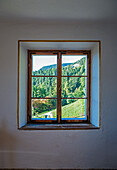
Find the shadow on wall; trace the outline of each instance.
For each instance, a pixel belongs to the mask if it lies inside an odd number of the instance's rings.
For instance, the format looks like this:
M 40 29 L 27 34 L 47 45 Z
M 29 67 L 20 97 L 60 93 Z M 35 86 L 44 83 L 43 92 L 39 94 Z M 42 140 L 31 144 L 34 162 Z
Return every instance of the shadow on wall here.
M 13 152 L 15 149 L 15 144 L 17 139 L 11 134 L 7 126 L 7 123 L 5 119 L 4 118 L 1 122 L 0 127 L 0 168 L 5 168 L 6 166 L 11 167 L 13 167 L 14 163 L 14 152 Z

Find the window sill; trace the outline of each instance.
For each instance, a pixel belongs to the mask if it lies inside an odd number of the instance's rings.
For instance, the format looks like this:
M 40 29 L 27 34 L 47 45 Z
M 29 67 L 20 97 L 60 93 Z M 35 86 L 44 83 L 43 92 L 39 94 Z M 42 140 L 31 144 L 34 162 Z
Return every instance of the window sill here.
M 24 126 L 18 129 L 21 130 L 82 130 L 95 129 L 99 129 L 99 128 L 91 124 L 85 124 L 87 123 L 83 124 L 84 123 L 80 124 L 27 124 Z

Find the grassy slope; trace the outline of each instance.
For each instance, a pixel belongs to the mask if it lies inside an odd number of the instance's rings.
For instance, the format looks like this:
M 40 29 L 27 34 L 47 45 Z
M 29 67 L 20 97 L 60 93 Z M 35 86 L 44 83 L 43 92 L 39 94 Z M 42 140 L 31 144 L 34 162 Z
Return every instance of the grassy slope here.
M 66 105 L 62 107 L 62 118 L 76 118 L 74 117 L 81 118 L 82 116 L 82 119 L 85 115 L 85 100 L 83 99 L 79 100 L 78 100 L 70 104 Z M 56 118 L 56 109 L 50 111 L 53 113 L 53 117 Z M 40 113 L 40 115 L 44 115 L 42 114 L 49 112 L 48 111 Z M 45 118 L 45 116 L 40 116 L 42 117 L 38 117 L 41 118 Z M 36 117 L 35 117 L 33 118 L 38 118 Z M 81 107 L 82 105 L 82 109 Z

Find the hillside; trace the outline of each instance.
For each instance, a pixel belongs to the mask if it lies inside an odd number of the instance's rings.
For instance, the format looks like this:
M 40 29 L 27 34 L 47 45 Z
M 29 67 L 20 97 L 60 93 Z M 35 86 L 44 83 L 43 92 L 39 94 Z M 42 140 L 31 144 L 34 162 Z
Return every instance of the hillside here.
M 32 97 L 42 98 L 49 97 L 56 98 L 57 96 L 57 78 L 55 77 L 35 77 L 33 78 Z M 85 77 L 62 77 L 62 98 L 72 97 L 81 97 L 79 98 L 85 97 Z M 62 71 L 62 75 L 68 75 L 66 76 L 72 75 L 70 76 L 77 75 L 85 75 L 85 58 L 82 58 L 82 59 L 74 63 L 67 63 L 63 64 Z M 54 99 L 37 99 L 39 100 L 34 100 L 32 101 L 33 111 L 33 116 L 38 115 L 46 111 L 50 111 L 56 108 L 56 100 Z M 51 65 L 49 66 L 45 66 L 39 70 L 34 72 L 34 75 L 55 75 L 57 74 L 57 70 L 55 67 L 55 65 Z M 62 106 L 67 106 L 70 104 L 75 102 L 75 99 L 63 99 L 62 102 Z
M 44 66 L 39 70 L 46 70 L 54 68 L 57 68 L 57 64 L 53 64 L 53 65 Z M 64 63 L 63 62 L 62 67 L 67 66 L 73 64 L 71 63 Z
M 85 116 L 85 100 L 76 100 L 76 101 L 70 104 L 68 104 L 62 107 L 62 118 L 72 118 L 70 117 L 75 118 L 84 118 Z M 43 112 L 42 111 L 40 115 L 39 113 L 36 117 L 35 115 L 34 118 L 45 118 L 45 113 L 47 114 L 49 112 L 47 111 Z M 53 116 L 53 118 L 56 118 L 57 112 L 56 114 L 56 109 L 52 110 L 51 111 L 51 112 Z
M 40 74 L 44 75 L 42 74 L 46 75 L 47 73 L 47 76 L 50 69 L 50 73 L 53 68 L 55 71 L 55 76 L 57 72 L 56 68 L 57 70 L 57 64 L 53 64 L 53 65 L 44 66 L 37 71 L 35 71 L 34 70 L 33 75 L 42 75 Z M 81 65 L 85 64 L 84 63 L 85 58 L 83 58 L 73 63 L 62 63 L 62 67 L 64 70 L 64 67 L 71 66 L 71 68 L 78 67 Z

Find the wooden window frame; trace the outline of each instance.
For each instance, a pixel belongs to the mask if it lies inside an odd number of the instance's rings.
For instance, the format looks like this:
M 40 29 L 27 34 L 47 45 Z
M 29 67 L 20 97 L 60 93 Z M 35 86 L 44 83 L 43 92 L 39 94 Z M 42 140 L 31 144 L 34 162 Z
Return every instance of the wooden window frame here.
M 28 81 L 27 92 L 27 122 L 28 124 L 33 123 L 41 123 L 39 124 L 48 123 L 54 124 L 69 123 L 86 123 L 90 124 L 90 111 L 91 89 L 90 91 L 91 87 L 91 50 L 28 50 L 28 76 L 27 83 Z M 87 99 L 87 120 L 69 120 L 71 119 L 63 120 L 61 118 L 61 82 L 61 78 L 64 77 L 69 77 L 67 76 L 62 76 L 61 73 L 62 69 L 62 65 L 61 56 L 62 54 L 67 55 L 87 55 L 87 75 L 83 76 L 77 75 L 79 76 L 68 76 L 71 77 L 87 77 L 87 96 L 84 98 L 73 98 L 76 99 Z M 31 120 L 31 102 L 32 96 L 31 98 L 32 82 L 32 77 L 57 77 L 57 120 Z M 46 76 L 42 75 L 36 76 L 32 76 L 32 55 L 46 55 L 44 54 L 49 55 L 53 55 L 57 54 L 57 76 Z M 44 98 L 47 99 L 47 97 Z M 36 99 L 38 99 L 37 97 Z

